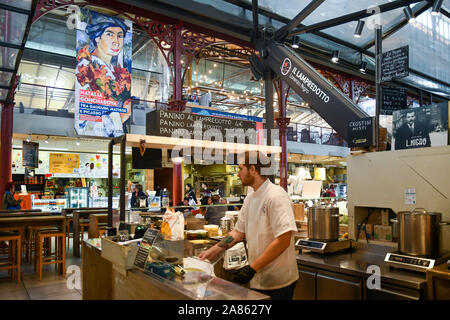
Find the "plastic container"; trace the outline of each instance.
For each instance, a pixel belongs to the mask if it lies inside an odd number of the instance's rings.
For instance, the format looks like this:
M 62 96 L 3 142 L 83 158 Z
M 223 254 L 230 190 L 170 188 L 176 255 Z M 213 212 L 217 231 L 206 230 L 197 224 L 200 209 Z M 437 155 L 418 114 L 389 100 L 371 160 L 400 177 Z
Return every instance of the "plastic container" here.
M 208 236 L 211 237 L 215 237 L 219 236 L 219 227 L 220 226 L 211 224 L 212 225 L 204 225 L 203 228 L 208 232 Z

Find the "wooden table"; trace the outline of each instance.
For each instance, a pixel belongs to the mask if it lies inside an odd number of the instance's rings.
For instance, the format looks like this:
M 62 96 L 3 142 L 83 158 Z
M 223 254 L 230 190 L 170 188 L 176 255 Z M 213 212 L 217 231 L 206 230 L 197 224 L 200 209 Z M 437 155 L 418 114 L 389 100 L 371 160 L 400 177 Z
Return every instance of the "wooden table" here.
M 21 217 L 40 216 L 50 216 L 53 214 L 50 212 L 42 212 L 38 211 L 40 212 L 16 212 L 4 213 L 0 213 L 0 218 L 13 217 Z
M 450 271 L 449 267 L 447 263 L 444 263 L 426 271 L 427 287 L 428 294 L 427 298 L 430 300 L 450 300 Z
M 19 216 L 15 217 L 0 217 L 0 228 L 9 227 L 16 227 L 35 226 L 39 226 L 56 225 L 62 229 L 60 230 L 65 230 L 65 224 L 66 220 L 64 216 Z
M 81 210 L 83 211 L 75 210 L 73 212 L 73 217 L 72 215 L 73 223 L 73 256 L 78 257 L 80 257 L 80 218 L 85 218 L 89 216 L 91 214 L 103 214 L 108 213 L 106 208 L 106 210 L 95 210 L 89 211 Z

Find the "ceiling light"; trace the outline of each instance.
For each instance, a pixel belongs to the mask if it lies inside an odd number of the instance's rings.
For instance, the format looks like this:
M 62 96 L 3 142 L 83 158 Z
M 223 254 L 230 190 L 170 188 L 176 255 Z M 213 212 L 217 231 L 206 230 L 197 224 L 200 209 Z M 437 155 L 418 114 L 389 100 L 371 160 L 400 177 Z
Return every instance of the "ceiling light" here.
M 27 137 L 26 141 L 29 142 L 32 140 L 32 135 L 31 134 Z
M 80 144 L 80 140 L 81 139 L 77 138 L 76 145 L 79 146 Z
M 412 10 L 409 6 L 408 6 L 404 8 L 403 11 L 405 15 L 408 20 L 409 23 L 411 23 L 415 22 L 415 20 Z
M 300 38 L 298 36 L 294 36 L 293 41 L 292 48 L 299 48 L 299 46 Z
M 363 20 L 359 20 L 357 26 L 355 30 L 354 36 L 359 38 L 361 35 L 362 31 L 364 27 L 365 22 Z
M 47 137 L 44 141 L 47 145 L 49 142 L 48 138 L 49 140 L 49 137 Z
M 367 63 L 366 61 L 362 61 L 360 67 L 360 69 L 359 70 L 363 73 L 365 73 L 367 68 Z
M 338 50 L 334 50 L 332 54 L 332 56 L 331 60 L 335 63 L 337 63 L 339 60 L 339 52 Z
M 212 70 L 207 71 L 211 74 L 212 72 Z
M 443 2 L 443 0 L 435 0 L 435 2 L 434 2 L 431 14 L 432 15 L 436 16 L 439 15 L 440 10 Z
M 217 64 L 215 62 L 213 66 L 216 67 L 217 67 Z

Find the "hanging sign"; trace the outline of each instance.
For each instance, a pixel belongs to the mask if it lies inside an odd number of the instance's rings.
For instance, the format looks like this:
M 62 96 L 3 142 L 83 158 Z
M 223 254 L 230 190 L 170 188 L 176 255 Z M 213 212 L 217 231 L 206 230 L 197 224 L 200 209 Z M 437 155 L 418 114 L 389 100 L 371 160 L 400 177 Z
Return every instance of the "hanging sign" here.
M 409 46 L 405 46 L 400 48 L 386 52 L 382 54 L 381 69 L 381 82 L 391 81 L 393 79 L 407 77 L 409 74 Z
M 107 137 L 116 137 L 128 132 L 131 110 L 131 71 L 132 37 L 132 22 L 98 13 L 84 8 L 80 13 L 81 28 L 77 30 L 77 59 L 75 89 L 75 129 L 78 135 L 83 135 Z
M 39 144 L 34 142 L 31 142 L 23 141 L 22 151 L 22 166 L 26 168 L 37 168 L 38 166 L 39 152 Z
M 374 145 L 375 134 L 374 117 L 365 118 L 355 121 L 348 121 L 348 143 L 350 147 L 366 147 Z
M 80 155 L 78 154 L 55 153 L 50 153 L 49 158 L 49 171 L 52 173 L 73 173 L 79 169 L 80 163 Z
M 407 109 L 407 96 L 406 89 L 402 88 L 398 88 L 382 87 L 382 108 L 381 113 L 387 115 L 392 115 L 392 112 L 396 110 Z

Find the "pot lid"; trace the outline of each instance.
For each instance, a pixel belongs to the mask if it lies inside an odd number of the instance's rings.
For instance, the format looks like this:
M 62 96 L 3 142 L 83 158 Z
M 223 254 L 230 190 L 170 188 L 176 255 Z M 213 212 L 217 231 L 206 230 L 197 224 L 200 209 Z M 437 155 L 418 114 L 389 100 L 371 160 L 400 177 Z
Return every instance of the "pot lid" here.
M 402 211 L 398 213 L 401 214 L 407 214 L 424 215 L 432 215 L 441 216 L 442 214 L 438 212 L 430 212 L 426 210 L 423 208 L 414 208 L 413 210 L 409 211 Z

